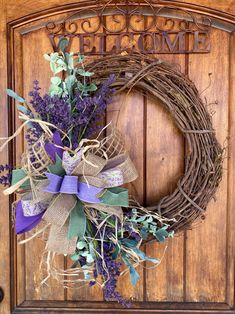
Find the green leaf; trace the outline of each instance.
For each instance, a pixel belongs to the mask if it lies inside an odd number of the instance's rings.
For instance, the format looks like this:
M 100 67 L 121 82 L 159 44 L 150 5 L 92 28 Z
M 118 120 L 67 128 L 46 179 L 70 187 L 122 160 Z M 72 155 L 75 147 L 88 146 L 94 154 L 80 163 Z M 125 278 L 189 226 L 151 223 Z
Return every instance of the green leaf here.
M 87 251 L 82 253 L 81 252 L 81 256 L 86 257 L 87 264 L 88 262 L 89 264 L 94 262 L 94 260 L 91 254 Z
M 129 206 L 128 195 L 128 189 L 115 187 L 117 188 L 110 188 L 106 190 L 104 194 L 100 197 L 98 198 L 100 199 L 102 204 L 113 206 L 118 206 L 127 207 Z
M 82 68 L 78 68 L 80 69 L 77 69 L 77 73 L 82 76 L 89 77 L 95 74 L 92 72 L 86 71 Z
M 140 277 L 138 273 L 135 268 L 131 265 L 130 264 L 129 269 L 131 282 L 133 286 L 137 286 L 136 285 Z
M 45 60 L 50 61 L 51 61 L 51 59 L 49 55 L 48 54 L 44 54 L 43 56 Z
M 18 95 L 12 90 L 10 89 L 6 89 L 6 91 L 7 95 L 13 98 L 22 103 L 25 103 L 25 99 Z
M 61 38 L 60 39 L 58 45 L 59 49 L 64 53 L 67 46 L 68 46 L 69 42 L 69 40 L 67 38 L 63 37 Z
M 56 63 L 50 62 L 50 67 L 52 72 L 55 73 L 56 73 L 57 69 L 56 65 L 54 64 Z
M 56 62 L 59 56 L 59 53 L 57 52 L 53 53 L 52 54 L 51 52 L 50 57 L 51 62 Z
M 63 92 L 63 89 L 60 87 L 56 85 L 51 85 L 49 89 L 49 93 L 51 97 L 52 96 L 58 95 L 60 98 Z
M 156 239 L 160 242 L 164 242 L 165 240 L 169 235 L 169 234 L 166 229 L 170 226 L 167 225 L 163 227 L 162 228 L 157 230 L 154 235 L 155 235 Z
M 132 239 L 124 238 L 125 239 L 121 239 L 120 242 L 121 244 L 129 248 L 135 248 L 137 246 L 138 242 L 138 241 Z
M 28 114 L 28 109 L 25 107 L 21 105 L 17 105 L 17 109 L 22 112 L 26 114 Z
M 67 69 L 65 68 L 67 67 L 59 66 L 57 67 L 56 68 L 54 73 L 57 74 Z
M 136 248 L 131 249 L 143 260 L 145 261 L 149 261 L 153 263 L 158 264 L 160 262 L 159 259 L 155 258 L 153 258 L 146 256 L 144 252 L 137 248 Z
M 66 174 L 64 168 L 62 166 L 62 161 L 60 157 L 59 157 L 57 153 L 56 156 L 56 161 L 55 163 L 50 165 L 47 167 L 48 171 L 52 173 L 57 175 L 62 176 Z
M 52 77 L 51 79 L 51 83 L 54 85 L 58 85 L 56 86 L 60 85 L 61 81 L 62 81 L 60 77 L 54 76 L 56 77 Z
M 142 228 L 140 231 L 140 233 L 141 237 L 145 240 L 147 240 L 148 236 L 148 230 L 145 229 L 147 228 Z
M 70 256 L 71 260 L 73 261 L 77 261 L 79 259 L 80 255 L 76 254 L 74 254 Z
M 77 243 L 77 247 L 80 251 L 81 250 L 85 248 L 87 248 L 87 243 L 84 241 L 78 241 Z
M 142 216 L 138 218 L 137 217 L 136 222 L 142 222 L 147 218 L 144 216 Z
M 66 65 L 66 63 L 63 58 L 62 59 L 61 57 L 57 59 L 56 64 L 63 67 L 64 68 L 68 67 Z
M 112 254 L 112 259 L 115 259 L 113 260 L 117 259 L 118 255 L 120 251 L 120 248 L 117 244 L 114 251 Z
M 12 172 L 11 186 L 12 185 L 13 185 L 17 183 L 28 175 L 26 173 L 23 169 L 19 168 L 21 169 L 14 169 Z M 30 181 L 28 180 L 24 182 L 20 187 L 20 188 L 25 189 L 31 188 L 30 187 Z
M 80 81 L 77 81 L 77 86 L 80 91 L 81 91 L 85 88 L 85 84 L 84 86 Z
M 87 85 L 85 88 L 85 89 L 88 93 L 89 90 L 89 92 L 96 91 L 97 90 L 97 86 L 94 84 L 89 84 L 91 85 Z
M 73 95 L 73 88 L 75 84 L 77 81 L 76 77 L 74 75 L 70 75 L 65 79 L 65 83 L 68 94 L 72 97 Z
M 68 69 L 73 70 L 74 68 L 74 64 L 73 53 L 65 53 L 65 60 L 67 64 L 68 68 Z
M 133 286 L 135 286 L 140 277 L 139 276 L 138 272 L 135 269 L 128 259 L 127 255 L 124 252 L 122 255 L 122 258 L 125 264 L 128 266 L 130 275 L 131 282 Z
M 135 216 L 137 213 L 137 209 L 136 208 L 132 208 L 132 212 Z
M 83 84 L 79 81 L 77 81 L 77 86 L 78 88 L 83 94 L 87 94 L 88 92 L 92 92 L 97 90 L 97 86 L 94 84 Z
M 91 278 L 89 270 L 87 268 L 89 267 L 86 265 L 83 265 L 82 267 L 85 281 L 86 280 L 90 280 Z
M 68 237 L 70 239 L 76 236 L 78 236 L 79 239 L 83 239 L 86 229 L 86 217 L 84 212 L 83 203 L 78 200 L 75 206 L 72 211 L 71 211 L 69 220 Z
M 29 114 L 29 111 L 25 106 L 21 105 L 17 105 L 17 107 L 18 111 L 19 111 L 27 115 Z M 30 122 L 29 121 L 26 125 L 27 128 L 33 128 L 33 124 Z
M 151 216 L 149 216 L 146 221 L 149 222 L 147 223 L 153 222 L 153 217 Z
M 83 63 L 85 59 L 85 56 L 83 55 L 79 55 L 77 61 L 79 63 Z

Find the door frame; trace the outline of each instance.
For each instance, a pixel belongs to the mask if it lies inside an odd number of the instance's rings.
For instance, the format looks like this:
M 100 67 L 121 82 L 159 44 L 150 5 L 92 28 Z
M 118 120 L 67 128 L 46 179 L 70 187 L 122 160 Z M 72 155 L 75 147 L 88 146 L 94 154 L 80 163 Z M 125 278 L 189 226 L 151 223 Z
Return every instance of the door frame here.
M 16 239 L 11 222 L 10 207 L 14 198 L 10 197 L 8 202 L 7 197 L 2 197 L 1 202 L 2 210 L 0 228 L 0 232 L 2 240 L 0 243 L 0 251 L 2 256 L 0 260 L 0 268 L 5 270 L 2 276 L 0 286 L 2 286 L 5 293 L 5 297 L 1 306 L 4 313 L 42 313 L 41 308 L 48 313 L 83 313 L 84 310 L 89 313 L 102 313 L 105 309 L 105 313 L 183 313 L 199 313 L 203 310 L 207 313 L 221 314 L 224 313 L 235 313 L 234 305 L 234 266 L 234 242 L 233 244 L 234 234 L 233 227 L 235 224 L 235 216 L 232 210 L 234 199 L 230 196 L 228 205 L 229 209 L 228 220 L 228 233 L 229 237 L 227 247 L 228 261 L 233 264 L 226 267 L 233 269 L 228 275 L 227 284 L 228 298 L 226 303 L 194 303 L 162 302 L 158 303 L 158 310 L 155 302 L 135 303 L 131 310 L 126 310 L 118 308 L 114 309 L 114 304 L 104 304 L 100 302 L 41 301 L 25 301 L 17 306 L 16 263 Z M 25 26 L 30 23 L 41 19 L 49 21 L 54 15 L 76 11 L 83 7 L 92 7 L 95 1 L 81 1 L 77 3 L 58 6 L 45 10 L 27 15 L 15 20 L 7 22 L 7 0 L 0 0 L 2 11 L 0 17 L 0 36 L 2 40 L 2 57 L 5 62 L 0 63 L 0 71 L 3 79 L 0 80 L 0 100 L 2 105 L 6 103 L 5 89 L 8 87 L 14 89 L 14 84 L 13 65 L 15 61 L 14 54 L 14 41 L 18 32 L 22 33 L 29 31 Z M 235 59 L 235 15 L 220 11 L 207 7 L 176 1 L 165 1 L 158 1 L 162 5 L 172 5 L 196 14 L 202 14 L 209 17 L 214 21 L 219 21 L 218 26 L 227 28 L 231 34 L 230 47 L 230 80 L 232 86 L 235 86 L 235 66 L 231 61 Z M 0 126 L 1 133 L 7 136 L 6 132 L 7 128 L 10 135 L 15 128 L 14 122 L 15 112 L 12 106 L 2 106 L 1 115 L 9 117 Z M 235 162 L 235 145 L 230 145 L 229 150 L 230 161 L 229 174 L 229 191 L 230 195 L 235 195 L 235 171 L 232 166 Z M 11 163 L 13 161 L 14 142 L 0 156 L 3 161 L 8 159 Z M 230 114 L 230 125 L 235 124 L 235 108 Z M 230 102 L 235 102 L 235 93 L 230 87 Z M 235 129 L 231 129 L 231 133 L 235 133 Z M 67 304 L 70 308 L 64 309 Z M 177 310 L 174 309 L 177 304 Z M 34 305 L 38 303 L 38 307 Z

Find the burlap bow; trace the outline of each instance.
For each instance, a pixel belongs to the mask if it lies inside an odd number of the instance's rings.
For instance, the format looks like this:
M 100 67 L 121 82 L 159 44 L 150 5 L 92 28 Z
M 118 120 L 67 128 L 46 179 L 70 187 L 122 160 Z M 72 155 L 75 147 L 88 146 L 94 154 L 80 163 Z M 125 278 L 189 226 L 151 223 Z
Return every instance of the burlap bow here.
M 100 149 L 94 152 L 91 150 L 86 150 L 86 154 L 83 154 L 83 147 L 72 156 L 66 151 L 58 150 L 58 144 L 53 151 L 53 143 L 50 148 L 52 157 L 54 164 L 48 167 L 48 172 L 44 172 L 48 179 L 38 183 L 33 201 L 31 193 L 26 193 L 18 203 L 16 209 L 16 230 L 18 234 L 32 229 L 42 218 L 51 225 L 47 245 L 47 249 L 56 253 L 69 254 L 73 254 L 75 250 L 77 239 L 83 237 L 86 229 L 86 217 L 84 211 L 84 206 L 94 208 L 117 216 L 122 220 L 122 207 L 128 207 L 128 190 L 118 186 L 132 181 L 137 178 L 137 172 L 128 154 L 123 152 L 110 158 L 108 157 L 118 150 L 113 149 L 112 154 L 107 149 L 107 153 L 102 147 L 102 155 Z

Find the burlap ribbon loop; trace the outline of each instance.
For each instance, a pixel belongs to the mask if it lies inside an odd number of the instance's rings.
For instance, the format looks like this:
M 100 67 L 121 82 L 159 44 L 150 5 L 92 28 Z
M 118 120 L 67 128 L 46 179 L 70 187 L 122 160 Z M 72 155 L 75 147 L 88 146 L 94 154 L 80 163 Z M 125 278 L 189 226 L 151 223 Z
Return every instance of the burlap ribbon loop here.
M 124 153 L 117 156 L 106 160 L 95 155 L 89 155 L 88 160 L 98 167 L 95 167 L 83 161 L 79 164 L 73 172 L 73 175 L 81 175 L 80 180 L 83 182 L 87 182 L 92 185 L 103 188 L 108 188 L 114 186 L 119 186 L 125 183 L 133 182 L 138 176 L 137 170 L 136 169 L 128 154 Z M 113 173 L 113 177 L 112 184 L 110 178 Z M 122 182 L 120 182 L 120 175 L 122 178 Z
M 72 175 L 82 176 L 83 175 L 91 176 L 95 176 L 103 169 L 107 162 L 105 159 L 90 153 L 86 156 L 86 159 L 81 161 L 75 169 L 73 170 Z

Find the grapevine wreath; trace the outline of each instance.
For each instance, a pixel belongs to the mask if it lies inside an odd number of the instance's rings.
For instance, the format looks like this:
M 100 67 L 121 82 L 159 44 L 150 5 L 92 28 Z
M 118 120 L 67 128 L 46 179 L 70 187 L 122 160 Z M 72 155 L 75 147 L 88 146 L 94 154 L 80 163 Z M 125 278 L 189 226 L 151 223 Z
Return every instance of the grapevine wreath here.
M 26 147 L 22 156 L 21 165 L 14 169 L 9 165 L 0 165 L 1 174 L 0 181 L 3 185 L 10 185 L 4 192 L 5 196 L 16 192 L 20 199 L 14 203 L 15 229 L 17 234 L 27 234 L 19 243 L 25 243 L 39 236 L 45 241 L 45 250 L 42 257 L 41 272 L 47 274 L 42 280 L 42 284 L 51 276 L 63 283 L 64 287 L 74 287 L 79 283 L 87 283 L 91 286 L 97 284 L 103 287 L 105 300 L 116 300 L 125 306 L 130 306 L 116 290 L 117 279 L 127 271 L 134 286 L 140 277 L 135 267 L 146 260 L 158 266 L 160 260 L 145 255 L 141 248 L 141 244 L 154 239 L 159 242 L 188 227 L 199 217 L 204 215 L 208 203 L 214 195 L 222 176 L 222 149 L 217 141 L 210 117 L 194 84 L 184 75 L 173 68 L 170 64 L 139 53 L 123 54 L 103 57 L 91 63 L 86 62 L 84 56 L 66 52 L 68 41 L 61 37 L 59 45 L 60 51 L 43 56 L 49 61 L 53 75 L 48 93 L 41 95 L 38 81 L 34 81 L 34 86 L 28 102 L 8 88 L 7 94 L 15 99 L 22 124 L 11 137 L 4 139 L 1 150 L 25 128 Z M 132 89 L 134 87 L 149 97 L 160 100 L 173 117 L 177 126 L 185 136 L 187 147 L 185 159 L 185 172 L 182 178 L 178 181 L 176 190 L 170 195 L 164 197 L 154 206 L 145 208 L 132 198 L 123 184 L 134 181 L 138 175 L 135 167 L 127 151 L 120 131 L 110 125 L 104 126 L 100 122 L 115 94 Z M 62 270 L 57 268 L 54 261 L 57 254 L 68 255 L 72 261 L 70 269 Z M 121 271 L 121 265 L 127 266 Z

